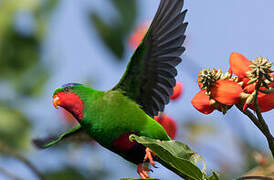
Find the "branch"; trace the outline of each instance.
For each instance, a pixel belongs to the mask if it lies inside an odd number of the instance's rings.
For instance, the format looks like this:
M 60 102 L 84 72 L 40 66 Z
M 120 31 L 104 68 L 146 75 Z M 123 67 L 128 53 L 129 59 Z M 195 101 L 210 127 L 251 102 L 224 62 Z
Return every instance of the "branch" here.
M 261 130 L 263 134 L 264 134 L 267 139 L 269 146 L 270 149 L 272 153 L 273 159 L 274 157 L 274 139 L 270 131 L 268 126 L 265 121 L 261 113 L 257 98 L 258 97 L 259 89 L 261 85 L 261 81 L 262 81 L 260 77 L 255 87 L 255 96 L 254 105 L 256 114 L 258 118 L 259 123 L 260 123 L 262 128 Z
M 243 111 L 243 106 L 239 104 L 236 104 L 236 107 L 247 116 L 250 118 L 250 119 L 255 125 L 263 134 L 267 139 L 270 149 L 272 153 L 273 158 L 274 156 L 274 147 L 273 145 L 274 141 L 273 137 L 270 132 L 267 125 L 266 124 L 264 125 L 259 121 L 253 113 L 250 112 L 252 111 L 247 110 Z M 271 143 L 272 141 L 272 145 Z
M 45 176 L 44 178 L 43 176 L 33 164 L 23 156 L 17 152 L 10 148 L 2 142 L 0 140 L 0 152 L 4 153 L 17 159 L 20 161 L 32 170 L 34 174 L 36 174 L 37 177 L 41 180 L 45 180 Z
M 20 178 L 19 178 L 15 175 L 13 173 L 9 172 L 3 168 L 1 166 L 0 169 L 0 173 L 1 173 L 6 176 L 13 180 L 20 180 Z
M 262 132 L 263 130 L 263 128 L 261 124 L 253 113 L 247 109 L 248 110 L 243 111 L 243 106 L 239 104 L 236 104 L 236 107 L 243 113 L 250 118 L 257 128 L 258 127 Z
M 245 176 L 235 179 L 238 180 L 245 180 L 249 179 L 258 180 L 258 179 L 265 180 L 273 180 L 273 178 L 272 177 L 260 176 Z

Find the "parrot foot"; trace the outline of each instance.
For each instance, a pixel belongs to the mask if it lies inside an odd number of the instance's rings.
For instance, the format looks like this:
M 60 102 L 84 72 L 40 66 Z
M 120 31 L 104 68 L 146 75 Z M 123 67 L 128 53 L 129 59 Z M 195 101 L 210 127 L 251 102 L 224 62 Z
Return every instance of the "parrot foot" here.
M 137 172 L 143 180 L 144 179 L 151 177 L 148 175 L 148 172 L 152 171 L 152 170 L 145 166 L 144 167 L 142 163 L 139 163 L 137 168 Z
M 147 148 L 146 148 L 145 152 L 146 150 L 146 154 L 144 158 L 144 161 L 149 160 L 150 164 L 154 167 L 157 167 L 155 165 L 155 161 L 153 160 L 153 156 L 157 156 L 156 155 L 154 152 L 153 153 L 151 149 Z

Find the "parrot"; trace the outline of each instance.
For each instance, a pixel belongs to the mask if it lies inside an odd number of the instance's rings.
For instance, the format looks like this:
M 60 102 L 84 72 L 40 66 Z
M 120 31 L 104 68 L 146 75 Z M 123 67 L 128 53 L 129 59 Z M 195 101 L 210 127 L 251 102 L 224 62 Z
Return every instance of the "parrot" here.
M 147 162 L 155 167 L 155 160 L 157 155 L 148 148 L 134 141 L 129 141 L 129 136 L 133 134 L 161 140 L 172 140 L 165 130 L 153 117 L 164 110 L 164 106 L 169 103 L 169 98 L 173 93 L 173 88 L 176 83 L 175 77 L 177 74 L 176 66 L 182 61 L 181 56 L 185 49 L 183 45 L 186 37 L 185 33 L 188 23 L 184 21 L 187 10 L 182 11 L 184 0 L 161 0 L 157 11 L 152 21 L 150 26 L 141 42 L 133 54 L 120 81 L 112 89 L 105 91 L 96 90 L 92 88 L 79 83 L 68 83 L 55 90 L 53 94 L 53 104 L 56 108 L 61 107 L 72 114 L 78 122 L 76 126 L 56 138 L 44 139 L 37 139 L 33 140 L 34 144 L 41 148 L 48 148 L 71 136 L 84 133 L 86 134 L 105 148 L 119 155 L 123 158 L 137 165 L 137 172 L 142 179 L 149 178 L 149 171 L 153 171 L 144 165 Z

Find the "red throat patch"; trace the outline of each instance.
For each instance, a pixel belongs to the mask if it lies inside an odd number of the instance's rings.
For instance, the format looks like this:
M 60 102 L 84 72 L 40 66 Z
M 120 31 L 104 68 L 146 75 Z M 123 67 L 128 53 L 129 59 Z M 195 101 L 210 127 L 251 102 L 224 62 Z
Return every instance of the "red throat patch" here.
M 74 93 L 68 92 L 60 92 L 53 96 L 55 97 L 55 96 L 59 97 L 59 106 L 63 107 L 64 109 L 68 111 L 79 121 L 81 121 L 83 118 L 83 112 L 84 104 L 82 100 L 81 100 L 79 96 Z
M 113 146 L 116 148 L 122 151 L 127 151 L 129 150 L 136 145 L 136 143 L 135 141 L 131 142 L 129 139 L 129 137 L 131 134 L 135 134 L 133 133 L 126 133 L 124 134 L 123 134 L 120 136 L 115 140 L 114 139 Z

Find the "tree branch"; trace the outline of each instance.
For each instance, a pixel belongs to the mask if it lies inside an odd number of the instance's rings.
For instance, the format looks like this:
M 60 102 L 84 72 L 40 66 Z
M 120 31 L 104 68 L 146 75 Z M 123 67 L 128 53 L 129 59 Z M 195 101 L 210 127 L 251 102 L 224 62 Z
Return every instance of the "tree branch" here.
M 262 81 L 260 77 L 255 87 L 255 96 L 254 105 L 256 114 L 258 118 L 259 123 L 261 124 L 262 130 L 261 130 L 263 134 L 264 134 L 267 139 L 269 146 L 270 149 L 272 153 L 273 159 L 274 157 L 274 139 L 270 131 L 268 126 L 265 121 L 261 113 L 257 98 L 258 97 L 259 89 L 261 85 L 261 81 Z
M 23 163 L 32 170 L 34 174 L 36 174 L 37 177 L 41 180 L 45 180 L 45 178 L 43 176 L 33 164 L 23 156 L 17 152 L 10 148 L 2 142 L 0 140 L 0 152 L 1 152 L 8 155 L 13 157 L 17 159 Z
M 258 179 L 265 180 L 273 180 L 273 178 L 272 177 L 260 176 L 245 176 L 235 179 L 238 180 L 245 180 L 249 179 L 258 180 Z
M 273 158 L 274 156 L 274 149 L 273 145 L 274 141 L 273 137 L 270 132 L 267 125 L 265 124 L 267 126 L 265 126 L 259 121 L 255 115 L 248 110 L 243 111 L 243 106 L 239 104 L 236 104 L 236 107 L 247 116 L 250 118 L 250 119 L 255 125 L 263 134 L 266 138 L 268 142 L 270 150 L 271 150 Z
M 13 180 L 20 180 L 20 178 L 19 178 L 15 175 L 13 173 L 9 172 L 3 168 L 1 166 L 0 168 L 0 173 L 1 173 L 7 177 L 8 177 Z
M 262 131 L 263 131 L 263 128 L 261 124 L 253 113 L 247 109 L 248 110 L 243 111 L 243 106 L 239 104 L 236 104 L 236 107 L 243 113 L 251 119 L 251 120 L 255 125 L 257 127 Z

